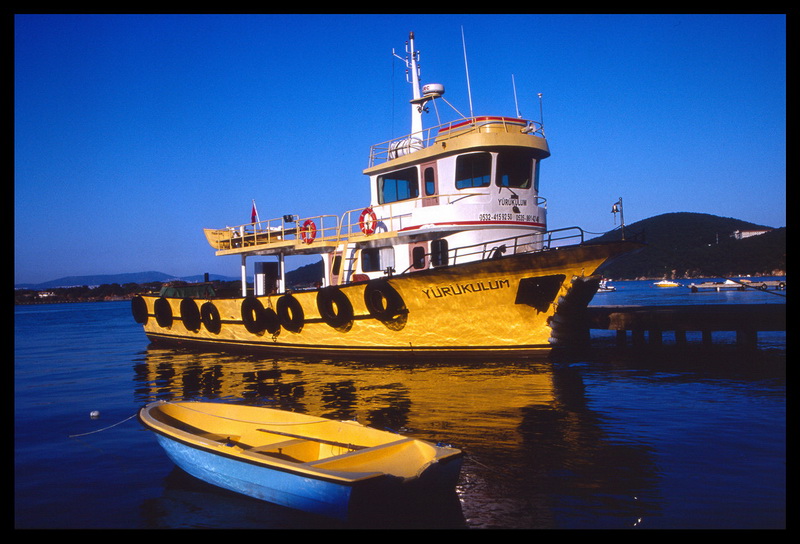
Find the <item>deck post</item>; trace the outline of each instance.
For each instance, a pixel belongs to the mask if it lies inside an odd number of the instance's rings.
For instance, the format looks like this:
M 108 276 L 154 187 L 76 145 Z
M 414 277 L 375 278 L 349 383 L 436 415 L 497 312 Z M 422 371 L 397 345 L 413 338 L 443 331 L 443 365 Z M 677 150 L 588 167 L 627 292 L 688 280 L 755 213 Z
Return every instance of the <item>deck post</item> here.
M 278 256 L 279 260 L 279 264 L 280 284 L 278 288 L 278 292 L 286 292 L 285 264 L 285 258 L 284 253 L 281 252 Z
M 241 269 L 242 297 L 247 297 L 247 288 L 246 265 L 246 258 L 245 254 L 241 254 Z

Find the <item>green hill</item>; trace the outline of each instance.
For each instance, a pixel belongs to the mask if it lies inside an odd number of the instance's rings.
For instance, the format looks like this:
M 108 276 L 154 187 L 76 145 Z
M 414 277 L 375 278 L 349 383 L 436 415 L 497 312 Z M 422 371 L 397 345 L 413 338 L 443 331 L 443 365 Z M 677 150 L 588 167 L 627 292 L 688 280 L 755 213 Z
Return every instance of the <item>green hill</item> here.
M 754 275 L 786 275 L 786 227 L 778 228 L 761 235 L 738 239 L 733 237 L 734 232 L 740 230 L 767 230 L 772 228 L 735 219 L 700 213 L 679 212 L 660 215 L 625 226 L 625 239 L 638 239 L 646 243 L 646 247 L 638 252 L 622 256 L 602 266 L 598 272 L 612 279 L 719 277 Z M 621 239 L 621 230 L 617 229 L 591 241 L 608 241 Z

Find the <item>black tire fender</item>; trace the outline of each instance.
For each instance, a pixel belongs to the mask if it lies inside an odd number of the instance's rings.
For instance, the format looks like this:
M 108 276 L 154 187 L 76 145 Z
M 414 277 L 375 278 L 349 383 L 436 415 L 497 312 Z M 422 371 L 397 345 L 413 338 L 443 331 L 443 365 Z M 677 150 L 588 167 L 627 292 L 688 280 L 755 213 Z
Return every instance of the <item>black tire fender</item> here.
M 180 305 L 180 315 L 183 323 L 187 330 L 196 331 L 200 330 L 201 320 L 201 316 L 197 304 L 194 299 L 188 298 L 182 298 Z
M 143 297 L 137 294 L 131 301 L 131 309 L 133 317 L 136 323 L 146 324 L 149 318 L 147 304 Z
M 214 334 L 218 334 L 221 330 L 221 320 L 219 311 L 212 302 L 208 301 L 203 304 L 200 309 L 202 323 L 208 331 Z
M 396 290 L 385 280 L 372 280 L 366 285 L 364 293 L 364 301 L 371 315 L 375 318 L 384 321 L 388 321 L 395 318 L 406 310 L 404 302 L 402 298 Z
M 354 312 L 352 304 L 345 293 L 339 288 L 335 286 L 331 286 L 323 288 L 318 291 L 316 300 L 318 310 L 323 321 L 330 326 L 336 328 L 342 327 L 353 320 L 354 316 Z
M 286 294 L 278 298 L 276 305 L 276 312 L 281 325 L 288 331 L 298 333 L 302 330 L 304 323 L 304 312 L 300 303 L 292 294 Z
M 154 312 L 158 325 L 163 328 L 170 328 L 173 322 L 173 316 L 171 307 L 168 300 L 164 297 L 159 297 L 154 304 Z
M 246 297 L 241 304 L 241 317 L 246 329 L 251 333 L 255 334 L 262 333 L 266 328 L 266 318 L 264 306 L 256 297 Z

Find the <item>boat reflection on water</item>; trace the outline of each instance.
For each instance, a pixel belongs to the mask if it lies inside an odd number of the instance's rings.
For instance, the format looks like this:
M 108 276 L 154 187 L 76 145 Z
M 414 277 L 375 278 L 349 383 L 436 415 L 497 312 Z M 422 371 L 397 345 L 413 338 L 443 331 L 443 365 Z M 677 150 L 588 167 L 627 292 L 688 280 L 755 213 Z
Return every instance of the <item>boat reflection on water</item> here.
M 611 444 L 586 405 L 581 375 L 567 365 L 552 364 L 552 354 L 543 353 L 542 359 L 517 362 L 378 363 L 328 360 L 262 359 L 252 355 L 206 353 L 150 348 L 136 369 L 136 402 L 142 404 L 156 400 L 217 400 L 265 406 L 337 419 L 353 419 L 372 427 L 397 431 L 408 437 L 450 444 L 466 453 L 459 482 L 452 497 L 437 498 L 434 504 L 399 505 L 390 519 L 363 518 L 352 523 L 371 527 L 470 528 L 553 527 L 559 505 L 581 501 L 611 501 L 615 512 L 624 514 L 619 526 L 630 526 L 655 507 L 645 498 L 653 493 L 654 469 L 650 451 L 640 446 Z M 220 501 L 239 513 L 230 519 L 231 526 L 328 527 L 334 522 L 237 496 L 173 473 L 166 479 L 164 497 L 145 506 L 149 510 L 148 519 L 160 519 L 153 512 L 162 510 L 166 526 L 171 512 L 216 510 Z M 232 504 L 247 503 L 247 509 Z

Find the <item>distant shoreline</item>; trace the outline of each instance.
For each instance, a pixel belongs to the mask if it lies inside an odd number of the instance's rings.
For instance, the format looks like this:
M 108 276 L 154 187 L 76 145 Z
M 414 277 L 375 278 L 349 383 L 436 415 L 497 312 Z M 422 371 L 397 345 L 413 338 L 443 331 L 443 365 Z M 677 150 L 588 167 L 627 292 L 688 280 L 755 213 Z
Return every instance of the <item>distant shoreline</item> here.
M 50 300 L 38 298 L 31 300 L 18 299 L 15 295 L 15 305 L 30 305 L 53 304 L 79 303 L 92 302 L 117 302 L 131 300 L 136 294 L 140 294 L 144 289 L 140 289 L 123 295 L 101 296 L 89 296 L 85 298 L 67 299 L 59 298 L 58 294 L 54 294 L 54 300 Z M 657 281 L 665 279 L 676 281 L 719 280 L 731 279 L 750 280 L 765 280 L 769 278 L 775 279 L 786 278 L 786 274 L 780 274 L 749 276 L 744 275 L 740 276 L 736 275 L 724 277 L 725 276 L 701 276 L 689 278 L 675 278 L 651 277 L 632 279 L 621 279 L 605 278 L 608 282 L 616 283 L 636 281 Z M 69 287 L 63 288 L 52 288 L 39 290 L 31 289 L 14 289 L 18 291 L 32 291 L 36 293 L 73 289 Z

